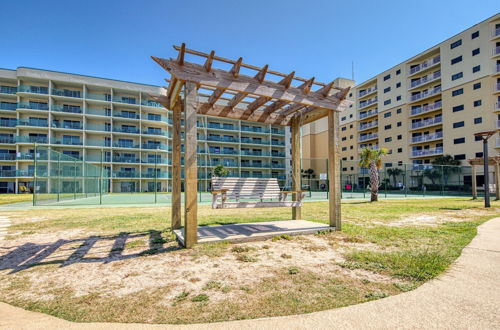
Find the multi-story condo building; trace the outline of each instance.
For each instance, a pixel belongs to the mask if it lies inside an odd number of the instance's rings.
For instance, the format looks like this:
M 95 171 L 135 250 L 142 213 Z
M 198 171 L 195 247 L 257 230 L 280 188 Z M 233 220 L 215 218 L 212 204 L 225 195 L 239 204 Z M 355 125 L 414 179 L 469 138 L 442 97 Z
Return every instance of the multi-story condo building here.
M 402 164 L 430 164 L 437 157 L 443 155 L 451 155 L 465 166 L 468 159 L 482 156 L 482 141 L 474 137 L 474 133 L 500 129 L 500 13 L 369 79 L 353 87 L 349 96 L 355 103 L 341 114 L 341 152 L 344 174 L 359 174 L 360 170 L 355 165 L 359 151 L 364 147 L 386 147 L 390 154 L 383 158 L 387 166 Z M 314 140 L 321 144 L 326 126 L 317 122 L 304 130 L 305 140 Z M 489 140 L 489 155 L 498 155 L 500 151 L 500 137 L 497 135 Z M 309 155 L 313 158 L 327 158 L 320 148 Z
M 79 75 L 21 67 L 16 70 L 0 69 L 0 193 L 17 192 L 22 185 L 30 190 L 33 186 L 33 164 L 35 144 L 54 150 L 80 160 L 98 165 L 103 164 L 110 180 L 110 192 L 154 191 L 156 181 L 158 191 L 169 191 L 171 172 L 171 114 L 151 98 L 166 93 L 162 87 Z M 199 116 L 198 123 L 198 157 L 200 189 L 206 189 L 214 166 L 222 163 L 233 176 L 276 177 L 284 182 L 289 171 L 289 131 L 282 127 L 227 119 Z M 42 182 L 37 184 L 41 192 L 52 192 L 53 188 Z

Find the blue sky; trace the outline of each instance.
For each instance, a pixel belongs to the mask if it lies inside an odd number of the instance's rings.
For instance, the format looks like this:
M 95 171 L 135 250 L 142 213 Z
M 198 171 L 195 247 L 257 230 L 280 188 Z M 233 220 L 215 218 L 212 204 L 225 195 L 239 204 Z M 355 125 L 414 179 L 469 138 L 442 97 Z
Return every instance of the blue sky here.
M 328 81 L 340 76 L 350 78 L 352 62 L 356 81 L 361 82 L 390 67 L 497 13 L 500 9 L 499 0 L 411 1 L 313 1 L 279 0 L 223 1 L 95 0 L 73 1 L 4 1 L 0 4 L 1 34 L 0 67 L 13 69 L 19 66 L 24 66 L 159 85 L 168 74 L 150 59 L 151 55 L 166 57 L 175 56 L 171 45 L 186 42 L 187 47 L 208 52 L 213 49 L 218 55 L 236 59 L 241 55 L 245 62 L 257 65 L 269 64 L 271 69 L 287 72 L 295 70 L 297 75 Z

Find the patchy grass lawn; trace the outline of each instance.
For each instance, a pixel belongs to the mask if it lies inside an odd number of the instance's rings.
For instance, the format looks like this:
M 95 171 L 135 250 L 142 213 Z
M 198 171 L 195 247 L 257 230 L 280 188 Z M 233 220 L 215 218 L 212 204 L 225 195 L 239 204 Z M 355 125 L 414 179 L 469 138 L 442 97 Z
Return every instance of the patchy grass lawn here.
M 183 323 L 208 322 L 305 313 L 355 304 L 411 290 L 445 271 L 475 235 L 479 224 L 499 214 L 500 202 L 493 202 L 490 210 L 482 209 L 482 202 L 459 198 L 434 199 L 386 200 L 377 203 L 347 202 L 342 205 L 344 224 L 342 232 L 322 232 L 315 235 L 292 237 L 282 236 L 266 241 L 232 245 L 227 243 L 200 245 L 191 250 L 179 249 L 169 228 L 170 209 L 166 207 L 139 208 L 51 209 L 3 212 L 12 222 L 8 236 L 0 248 L 0 300 L 25 308 L 76 321 L 144 322 L 149 323 Z M 213 210 L 208 206 L 199 206 L 200 224 L 208 225 L 243 222 L 290 219 L 291 210 L 287 208 L 242 210 Z M 302 213 L 307 220 L 326 222 L 328 214 L 327 202 L 311 202 L 304 205 Z
M 0 205 L 7 204 L 22 202 L 30 202 L 34 199 L 32 194 L 0 194 Z

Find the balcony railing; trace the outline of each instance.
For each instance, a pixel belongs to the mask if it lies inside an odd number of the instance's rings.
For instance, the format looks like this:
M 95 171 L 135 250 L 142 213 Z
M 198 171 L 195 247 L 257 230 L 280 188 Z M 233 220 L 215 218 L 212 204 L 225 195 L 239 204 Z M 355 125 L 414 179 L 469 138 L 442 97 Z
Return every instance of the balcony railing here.
M 7 86 L 0 86 L 0 93 L 5 94 L 16 94 L 17 92 L 17 87 Z
M 113 147 L 124 148 L 139 148 L 139 144 L 134 142 L 117 141 L 113 143 Z
M 113 96 L 113 102 L 116 102 L 128 104 L 138 104 L 137 102 L 137 98 L 125 96 Z
M 415 107 L 411 109 L 411 114 L 412 116 L 416 115 L 433 111 L 437 109 L 442 108 L 442 101 L 438 101 L 433 104 L 429 104 L 429 105 Z
M 493 56 L 500 55 L 500 46 L 496 46 L 498 47 L 493 48 Z
M 160 107 L 161 109 L 162 105 L 161 104 L 153 100 L 142 100 L 141 103 L 141 105 L 145 106 L 154 107 Z
M 359 103 L 359 107 L 360 109 L 376 103 L 377 103 L 378 99 L 376 97 L 371 99 L 370 99 L 366 101 L 361 102 Z
M 241 137 L 241 143 L 246 144 L 258 144 L 269 145 L 270 143 L 270 141 L 269 140 L 265 140 L 257 139 L 253 138 Z M 275 142 L 278 143 L 278 141 Z M 274 143 L 273 144 L 274 146 Z
M 418 65 L 410 68 L 410 75 L 414 74 L 423 70 L 434 65 L 439 63 L 440 61 L 440 57 L 439 55 L 422 63 Z
M 495 147 L 500 147 L 500 137 L 498 138 L 496 138 L 496 143 Z
M 497 120 L 496 124 L 496 128 L 499 129 L 500 129 L 500 120 Z
M 127 118 L 132 119 L 138 119 L 140 118 L 139 114 L 135 113 L 125 112 L 113 112 L 113 117 Z
M 24 109 L 43 110 L 49 110 L 49 107 L 47 103 L 28 102 L 19 102 L 18 104 L 18 108 L 20 109 Z
M 495 68 L 496 72 L 495 70 L 496 73 L 500 73 L 500 64 L 497 64 Z
M 105 109 L 101 109 L 87 108 L 86 110 L 86 114 L 102 116 L 111 116 L 111 110 Z
M 255 127 L 248 127 L 242 126 L 241 129 L 241 131 L 249 132 L 260 133 L 270 133 L 270 130 L 265 128 Z
M 98 131 L 111 132 L 111 127 L 110 125 L 102 124 L 87 123 L 85 127 L 86 127 L 86 130 Z
M 153 144 L 143 143 L 142 145 L 142 149 L 157 150 L 167 150 L 171 151 L 171 149 L 168 145 L 164 144 Z
M 88 146 L 108 147 L 111 147 L 111 142 L 110 140 L 102 139 L 92 139 L 87 138 L 85 141 L 85 145 Z
M 109 94 L 105 94 L 89 92 L 90 93 L 86 93 L 86 98 L 96 100 L 110 102 L 111 100 L 111 95 Z
M 1 118 L 0 121 L 0 127 L 7 127 L 12 128 L 16 127 L 17 123 L 17 119 L 5 118 Z
M 270 154 L 269 152 L 265 151 L 256 151 L 242 150 L 241 153 L 242 156 L 263 156 L 261 157 L 269 156 Z
M 442 154 L 443 152 L 443 148 L 441 147 L 438 147 L 434 148 L 418 150 L 413 150 L 411 153 L 412 157 L 433 156 L 432 155 Z
M 495 111 L 500 111 L 500 102 L 496 102 L 498 103 L 495 103 L 494 108 Z
M 414 121 L 416 122 L 411 123 L 411 129 L 416 129 L 434 125 L 437 124 L 442 123 L 442 117 L 434 117 L 436 118 L 432 118 L 419 121 Z
M 82 96 L 82 92 L 80 91 L 75 90 L 61 89 L 53 88 L 52 91 L 52 95 L 68 97 L 77 98 L 81 98 Z
M 17 103 L 5 102 L 0 102 L 0 110 L 9 110 L 14 111 L 16 110 L 18 106 Z
M 22 119 L 18 121 L 18 126 L 25 126 L 44 127 L 48 127 L 48 120 L 29 119 L 29 120 Z
M 58 105 L 56 104 L 51 106 L 51 111 L 54 111 L 68 113 L 74 113 L 78 114 L 82 113 L 82 110 L 80 106 L 79 106 Z
M 376 133 L 371 134 L 362 135 L 359 137 L 359 141 L 364 141 L 373 139 L 378 138 L 378 134 Z
M 217 151 L 213 149 L 208 151 L 212 155 L 237 155 L 240 153 L 236 150 L 224 150 L 224 149 Z M 241 151 L 242 156 L 246 151 Z M 197 153 L 203 153 L 199 151 L 198 151 Z
M 113 127 L 113 132 L 130 133 L 135 134 L 139 134 L 140 132 L 140 130 L 136 127 Z
M 441 132 L 437 132 L 433 134 L 427 134 L 419 136 L 412 137 L 412 143 L 416 143 L 425 142 L 433 140 L 440 139 L 443 137 L 443 133 Z
M 433 73 L 422 77 L 411 82 L 411 88 L 415 88 L 416 87 L 435 80 L 441 77 L 441 71 L 437 71 Z
M 498 91 L 496 92 L 500 91 L 500 83 L 498 83 L 494 86 L 495 90 L 496 91 Z
M 113 157 L 113 162 L 128 163 L 141 163 L 140 159 L 135 157 L 122 157 L 117 156 Z
M 411 96 L 411 101 L 415 101 L 429 97 L 433 95 L 438 94 L 441 92 L 441 87 L 435 87 L 435 88 L 415 94 Z
M 362 119 L 373 116 L 374 115 L 378 114 L 378 109 L 374 109 L 370 110 L 366 112 L 360 113 L 359 118 Z
M 270 164 L 266 163 L 241 163 L 241 167 L 250 168 L 269 168 L 270 166 Z
M 271 130 L 271 134 L 276 134 L 283 135 L 285 134 L 285 130 L 281 129 L 272 128 Z
M 21 85 L 19 85 L 17 91 L 20 92 L 30 93 L 41 94 L 48 94 L 48 87 L 39 86 Z
M 51 138 L 51 143 L 54 144 L 73 145 L 81 146 L 83 143 L 81 140 L 77 139 L 59 138 Z
M 3 161 L 7 161 L 16 160 L 16 154 L 14 153 L 0 153 L 0 160 Z
M 238 140 L 236 138 L 232 137 L 227 137 L 215 136 L 211 136 L 209 135 L 206 139 L 207 141 L 211 141 L 228 142 L 238 142 Z M 202 139 L 201 137 L 200 140 Z
M 48 137 L 40 136 L 17 136 L 15 140 L 20 143 L 34 143 L 47 144 L 48 142 Z
M 77 130 L 83 129 L 82 123 L 78 122 L 65 122 L 53 121 L 51 125 L 52 128 L 56 128 L 73 129 L 79 129 Z
M 493 30 L 492 33 L 492 37 L 495 37 L 500 36 L 500 28 L 497 28 Z
M 377 91 L 377 86 L 376 86 L 369 88 L 365 90 L 363 90 L 358 93 L 358 97 L 362 97 L 371 93 Z
M 166 133 L 168 132 L 164 130 L 143 130 L 143 134 L 150 135 L 165 136 L 170 137 L 170 134 Z
M 285 141 L 280 141 L 272 140 L 271 143 L 273 146 L 283 146 L 285 145 Z
M 232 130 L 236 130 L 239 128 L 237 128 L 233 125 L 227 125 L 216 123 L 208 123 L 207 128 L 212 129 Z M 199 127 L 201 127 L 200 125 Z
M 365 130 L 371 128 L 377 127 L 378 125 L 378 121 L 371 121 L 373 122 L 365 123 L 360 124 L 359 129 L 360 130 Z

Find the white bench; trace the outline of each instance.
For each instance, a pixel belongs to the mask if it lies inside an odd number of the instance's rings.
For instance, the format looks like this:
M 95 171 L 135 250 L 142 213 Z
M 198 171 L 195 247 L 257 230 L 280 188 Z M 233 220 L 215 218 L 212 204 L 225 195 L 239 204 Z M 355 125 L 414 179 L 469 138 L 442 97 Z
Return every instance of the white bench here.
M 212 185 L 212 209 L 223 208 L 245 208 L 268 207 L 295 207 L 302 206 L 302 201 L 305 196 L 304 191 L 281 191 L 278 182 L 276 178 L 250 178 L 228 177 L 212 177 L 211 181 Z M 287 195 L 296 194 L 296 201 L 287 201 Z M 248 201 L 241 201 L 246 199 Z

